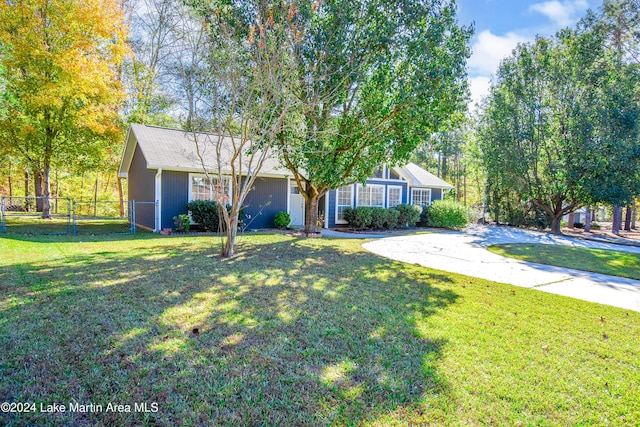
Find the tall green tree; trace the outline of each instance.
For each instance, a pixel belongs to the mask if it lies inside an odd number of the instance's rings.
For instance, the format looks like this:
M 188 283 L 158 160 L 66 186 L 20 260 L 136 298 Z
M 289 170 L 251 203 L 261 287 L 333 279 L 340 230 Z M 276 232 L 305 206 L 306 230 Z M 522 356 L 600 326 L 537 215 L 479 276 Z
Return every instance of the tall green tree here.
M 552 232 L 559 233 L 562 216 L 591 201 L 617 203 L 629 199 L 636 191 L 632 181 L 637 179 L 637 102 L 632 89 L 637 81 L 629 69 L 622 67 L 607 46 L 605 34 L 594 25 L 594 17 L 590 16 L 574 30 L 564 30 L 551 39 L 540 38 L 532 45 L 521 45 L 501 64 L 484 113 L 480 135 L 484 164 L 487 172 L 488 192 L 494 209 L 500 205 L 500 199 L 513 200 L 545 213 L 550 220 Z
M 37 195 L 45 197 L 42 208 L 43 216 L 49 216 L 50 179 L 52 163 L 73 164 L 76 158 L 101 155 L 103 146 L 120 136 L 118 111 L 123 99 L 123 92 L 117 76 L 118 65 L 128 50 L 122 10 L 115 1 L 79 0 L 19 0 L 0 3 L 0 62 L 5 69 L 5 87 L 0 99 L 0 111 L 6 112 L 0 119 L 1 144 L 23 158 L 35 175 Z
M 465 107 L 466 81 L 465 59 L 469 56 L 468 42 L 472 31 L 457 24 L 454 1 L 408 0 L 397 2 L 374 0 L 346 2 L 336 0 L 300 1 L 295 8 L 296 36 L 293 53 L 297 66 L 297 80 L 291 84 L 299 108 L 288 117 L 290 131 L 281 134 L 278 143 L 282 160 L 291 172 L 305 200 L 306 209 L 305 232 L 314 232 L 317 222 L 319 199 L 331 189 L 357 182 L 364 182 L 378 165 L 393 165 L 407 161 L 415 148 L 435 132 L 447 129 L 460 118 Z
M 567 31 L 557 39 L 538 38 L 532 45 L 521 44 L 517 47 L 512 55 L 503 61 L 499 68 L 496 81 L 491 88 L 488 105 L 484 112 L 481 136 L 484 163 L 487 171 L 490 188 L 487 192 L 493 196 L 492 204 L 497 204 L 499 198 L 513 192 L 522 197 L 522 201 L 545 212 L 551 221 L 552 232 L 559 233 L 561 216 L 576 209 L 584 201 L 583 175 L 575 171 L 581 161 L 580 136 L 575 127 L 580 121 L 580 93 L 584 80 L 583 71 L 591 67 L 599 48 L 598 43 L 583 52 L 577 52 L 570 48 L 571 33 Z

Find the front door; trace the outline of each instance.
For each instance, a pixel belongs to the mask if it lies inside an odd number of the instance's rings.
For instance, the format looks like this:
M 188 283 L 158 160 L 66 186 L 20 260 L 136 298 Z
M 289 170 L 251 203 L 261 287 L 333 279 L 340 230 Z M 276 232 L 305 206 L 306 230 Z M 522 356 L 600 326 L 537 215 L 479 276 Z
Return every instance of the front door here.
M 300 193 L 298 186 L 293 182 L 290 187 L 290 208 L 291 226 L 296 227 L 302 227 L 304 224 L 304 220 L 305 208 L 304 197 Z

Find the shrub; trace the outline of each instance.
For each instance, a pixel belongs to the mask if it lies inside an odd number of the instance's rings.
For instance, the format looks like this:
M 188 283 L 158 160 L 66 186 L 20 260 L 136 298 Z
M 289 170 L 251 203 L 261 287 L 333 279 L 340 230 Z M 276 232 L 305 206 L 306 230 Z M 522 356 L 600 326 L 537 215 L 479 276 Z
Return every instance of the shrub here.
M 584 228 L 584 224 L 581 222 L 574 222 L 574 228 L 582 229 Z
M 428 224 L 433 227 L 456 229 L 464 228 L 467 224 L 467 208 L 462 204 L 452 200 L 436 200 L 428 209 Z
M 386 229 L 394 229 L 399 227 L 399 215 L 400 215 L 398 210 L 391 208 L 386 210 L 387 216 L 387 220 Z
M 176 230 L 177 231 L 181 231 L 188 232 L 190 229 L 190 218 L 188 214 L 181 214 L 173 217 L 174 223 Z
M 196 201 L 192 201 L 187 204 L 187 208 L 190 212 L 194 222 L 198 224 L 206 231 L 218 231 L 219 225 L 219 218 L 217 206 L 216 202 L 210 201 L 198 200 Z
M 204 231 L 211 231 L 215 232 L 219 231 L 220 221 L 217 203 L 213 201 L 199 200 L 195 201 L 192 201 L 187 204 L 187 209 L 191 214 L 193 222 L 199 224 Z M 239 212 L 238 223 L 238 227 L 241 231 L 244 227 L 245 211 L 245 207 L 242 207 Z M 226 206 L 228 212 L 231 210 L 231 204 Z
M 373 207 L 369 208 L 365 208 L 371 210 L 371 223 L 369 224 L 369 228 L 378 229 L 391 229 L 396 228 L 398 224 L 399 212 L 394 209 L 387 209 L 379 207 Z
M 362 206 L 353 208 L 349 207 L 344 210 L 344 217 L 351 229 L 389 229 L 396 228 L 398 225 L 399 212 L 394 209 L 387 209 L 379 207 L 372 207 Z
M 366 227 L 376 229 L 381 229 L 385 228 L 385 224 L 387 220 L 386 209 L 379 207 L 372 207 L 371 210 L 371 222 Z
M 370 208 L 364 207 L 359 207 L 353 208 L 349 207 L 344 209 L 344 217 L 348 224 L 350 228 L 355 229 L 363 229 L 368 227 L 371 223 L 372 216 L 372 212 Z
M 591 225 L 591 229 L 596 230 L 601 230 L 601 226 L 600 224 L 596 222 L 592 222 Z
M 419 220 L 422 224 L 427 225 L 429 224 L 429 206 L 424 206 L 420 207 L 417 207 L 421 209 L 421 214 L 420 212 Z
M 392 210 L 398 212 L 397 227 L 410 227 L 414 226 L 420 219 L 421 213 L 422 211 L 420 207 L 412 205 L 404 204 L 400 204 L 391 209 Z
M 291 222 L 291 218 L 288 212 L 280 211 L 275 216 L 274 221 L 274 225 L 279 229 L 286 229 L 289 225 Z

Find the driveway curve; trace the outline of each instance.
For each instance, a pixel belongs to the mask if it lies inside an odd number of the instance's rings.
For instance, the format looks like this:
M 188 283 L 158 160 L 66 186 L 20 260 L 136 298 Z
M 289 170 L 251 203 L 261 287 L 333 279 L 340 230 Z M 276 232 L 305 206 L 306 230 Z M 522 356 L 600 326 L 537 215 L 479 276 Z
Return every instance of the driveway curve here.
M 521 261 L 500 256 L 488 251 L 487 247 L 494 244 L 513 243 L 536 243 L 565 245 L 577 247 L 594 248 L 640 253 L 640 247 L 626 246 L 604 243 L 506 227 L 480 226 L 469 226 L 464 232 L 443 232 L 379 239 L 364 243 L 363 247 L 372 252 L 390 259 L 424 266 L 449 272 L 535 289 L 597 303 L 605 304 L 640 312 L 640 281 L 625 278 Z

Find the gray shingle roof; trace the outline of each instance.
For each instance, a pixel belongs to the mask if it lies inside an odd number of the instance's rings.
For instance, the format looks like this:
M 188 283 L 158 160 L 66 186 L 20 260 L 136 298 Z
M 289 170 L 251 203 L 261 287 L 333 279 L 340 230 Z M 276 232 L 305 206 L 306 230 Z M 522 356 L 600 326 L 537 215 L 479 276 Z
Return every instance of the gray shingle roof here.
M 186 132 L 187 131 L 136 124 L 132 124 L 130 128 L 129 140 L 133 136 L 145 158 L 149 169 L 159 169 L 174 170 L 194 172 L 201 172 L 204 165 L 209 171 L 217 170 L 217 162 L 216 147 L 219 136 L 211 134 Z M 266 175 L 284 176 L 289 174 L 288 170 L 281 166 L 276 156 L 270 155 L 263 163 L 260 173 Z M 233 140 L 229 137 L 224 137 L 221 152 L 223 171 L 229 171 L 228 167 L 232 154 Z M 120 172 L 127 173 L 133 154 L 133 144 L 127 141 Z M 244 174 L 248 165 L 248 156 L 244 153 L 242 165 Z M 198 150 L 202 157 L 203 163 L 198 155 Z

